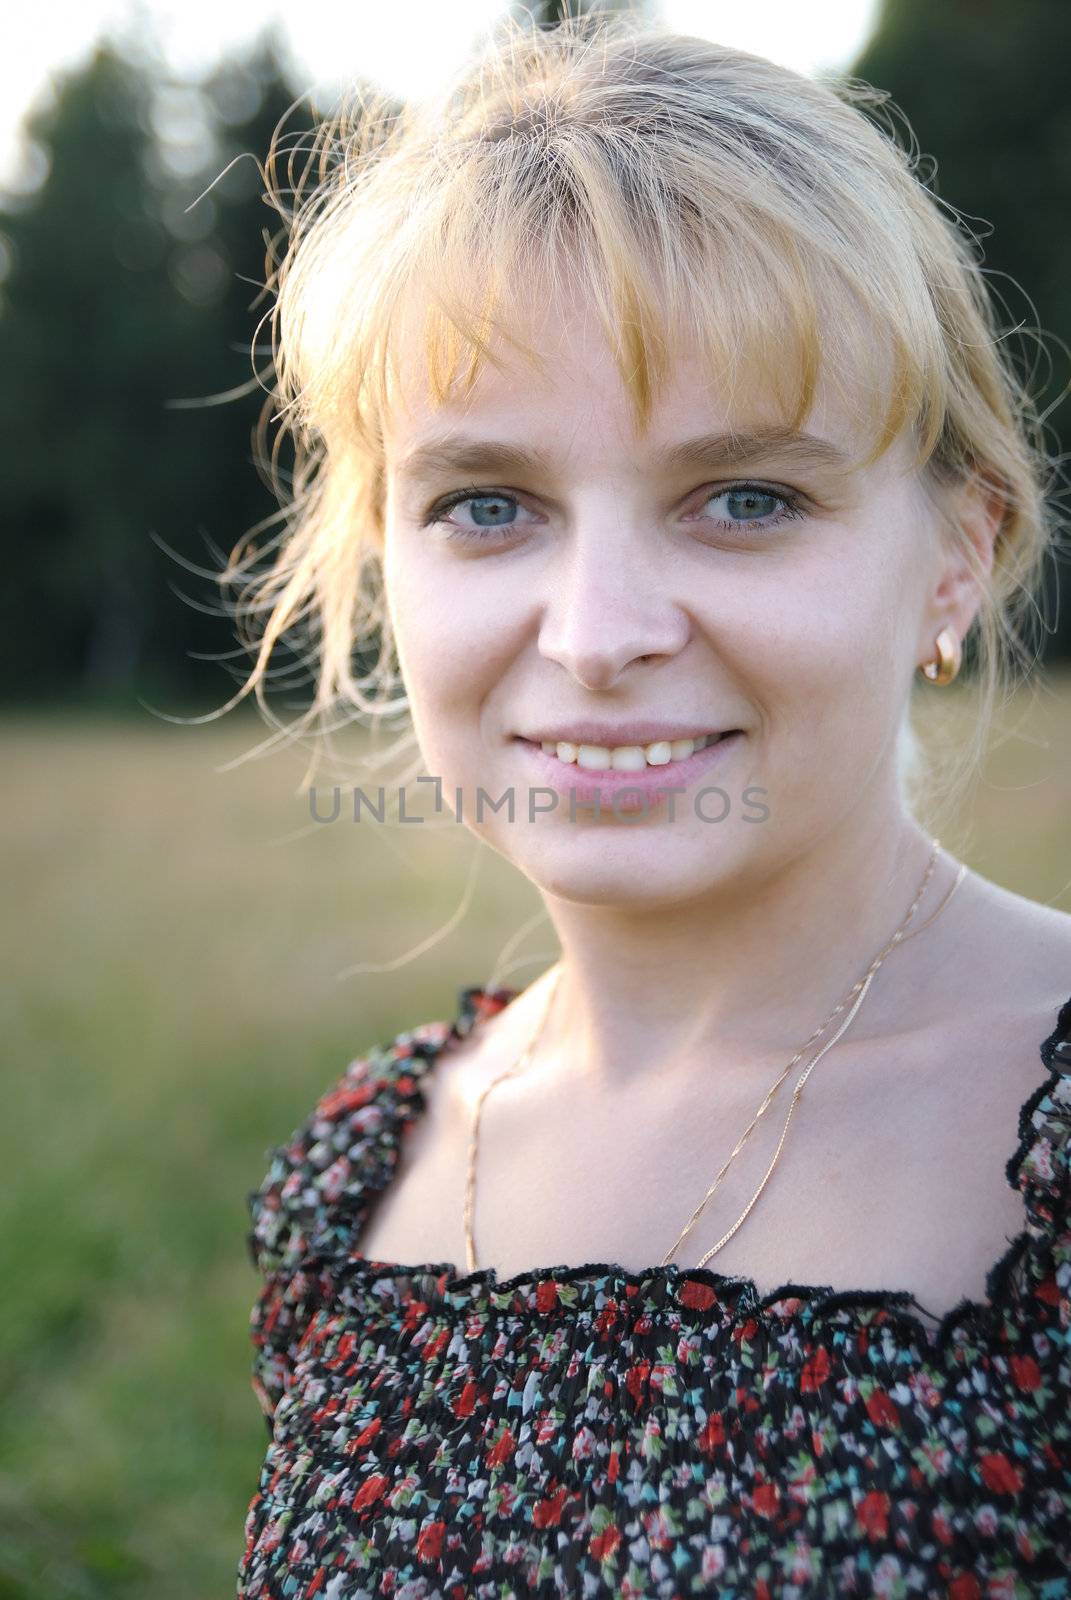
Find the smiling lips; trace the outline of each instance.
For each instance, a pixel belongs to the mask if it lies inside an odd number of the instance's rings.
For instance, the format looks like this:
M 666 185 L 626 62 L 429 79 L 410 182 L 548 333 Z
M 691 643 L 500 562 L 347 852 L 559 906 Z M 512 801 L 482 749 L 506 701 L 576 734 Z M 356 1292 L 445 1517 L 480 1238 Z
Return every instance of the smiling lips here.
M 662 766 L 689 759 L 696 751 L 720 740 L 725 734 L 709 733 L 690 738 L 656 740 L 645 745 L 638 744 L 613 746 L 550 740 L 539 741 L 543 752 L 565 764 L 574 764 L 581 769 L 593 771 L 620 771 L 637 772 L 653 766 Z
M 529 753 L 539 782 L 584 807 L 613 807 L 615 813 L 662 807 L 670 794 L 681 792 L 707 772 L 723 765 L 746 737 L 744 730 L 736 728 L 688 738 L 653 741 L 647 745 L 605 746 L 562 740 L 517 739 Z

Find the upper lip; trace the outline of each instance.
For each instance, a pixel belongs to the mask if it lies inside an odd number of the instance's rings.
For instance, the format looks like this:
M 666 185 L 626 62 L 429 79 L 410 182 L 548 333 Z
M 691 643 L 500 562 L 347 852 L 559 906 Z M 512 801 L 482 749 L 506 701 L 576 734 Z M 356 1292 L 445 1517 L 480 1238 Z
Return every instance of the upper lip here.
M 581 721 L 575 723 L 557 724 L 550 728 L 519 735 L 532 742 L 563 742 L 604 746 L 609 748 L 634 745 L 642 746 L 657 742 L 699 738 L 711 733 L 730 731 L 726 728 L 717 728 L 709 724 L 685 724 L 658 722 L 635 722 L 616 725 Z

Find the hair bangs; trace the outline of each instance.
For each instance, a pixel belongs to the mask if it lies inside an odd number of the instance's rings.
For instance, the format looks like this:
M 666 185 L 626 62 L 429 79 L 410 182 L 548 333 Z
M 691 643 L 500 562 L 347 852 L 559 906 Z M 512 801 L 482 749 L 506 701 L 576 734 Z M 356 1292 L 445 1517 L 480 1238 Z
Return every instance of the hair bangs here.
M 449 207 L 430 229 L 431 238 L 418 250 L 386 323 L 374 408 L 384 429 L 390 406 L 413 380 L 413 361 L 434 406 L 470 395 L 485 362 L 501 368 L 503 346 L 545 373 L 553 357 L 544 332 L 559 326 L 564 304 L 586 304 L 595 313 L 630 400 L 637 432 L 645 432 L 675 356 L 697 357 L 704 366 L 712 394 L 735 417 L 770 416 L 786 429 L 801 430 L 825 385 L 859 424 L 870 447 L 864 462 L 871 465 L 909 429 L 914 433 L 919 466 L 930 456 L 941 433 L 944 408 L 939 365 L 918 359 L 918 334 L 887 314 L 897 302 L 879 301 L 780 221 L 728 218 L 705 232 L 647 230 L 634 207 L 604 203 L 586 213 L 561 205 L 554 211 L 523 193 L 490 205 Z

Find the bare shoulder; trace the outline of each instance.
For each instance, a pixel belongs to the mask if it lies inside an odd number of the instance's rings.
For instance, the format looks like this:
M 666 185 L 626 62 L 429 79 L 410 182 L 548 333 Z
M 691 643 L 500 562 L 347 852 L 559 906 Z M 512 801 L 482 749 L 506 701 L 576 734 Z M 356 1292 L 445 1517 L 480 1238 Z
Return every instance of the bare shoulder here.
M 1071 914 L 1008 890 L 970 869 L 938 918 L 890 961 L 888 987 L 869 1020 L 874 1052 L 915 1068 L 913 1083 L 917 1107 L 942 1120 L 958 1105 L 957 1118 L 973 1122 L 972 1138 L 983 1141 L 988 1127 L 999 1141 L 1018 1116 L 1020 1105 L 1044 1080 L 1039 1047 L 1056 1029 L 1060 1013 L 1071 999 Z
M 1071 913 L 1017 894 L 969 870 L 961 887 L 960 932 L 968 962 L 962 963 L 969 993 L 978 986 L 968 982 L 972 965 L 977 971 L 983 994 L 1011 1005 L 1057 1005 L 1071 997 Z
M 911 973 L 912 995 L 918 1000 L 920 1053 L 931 1058 L 962 1062 L 978 1091 L 980 1106 L 987 1092 L 992 1096 L 991 1110 L 1012 1111 L 1042 1080 L 1040 1044 L 1054 1032 L 1061 1011 L 1071 998 L 1071 914 L 1006 889 L 969 870 L 939 923 L 941 934 Z

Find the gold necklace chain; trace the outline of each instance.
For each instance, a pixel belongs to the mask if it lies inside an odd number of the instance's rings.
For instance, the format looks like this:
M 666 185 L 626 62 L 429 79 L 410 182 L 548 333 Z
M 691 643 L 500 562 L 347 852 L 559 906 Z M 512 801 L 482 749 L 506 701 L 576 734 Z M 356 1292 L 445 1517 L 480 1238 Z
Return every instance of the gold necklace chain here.
M 954 881 L 935 912 L 918 929 L 905 933 L 935 868 L 940 842 L 934 837 L 927 867 L 914 899 L 900 925 L 857 982 L 787 1064 L 696 1210 L 660 1263 L 665 1266 L 694 1225 L 788 1073 L 846 1006 L 856 999 L 846 1019 L 803 1071 L 796 1085 L 780 1140 L 769 1168 L 743 1214 L 721 1240 L 700 1259 L 700 1267 L 734 1235 L 752 1209 L 776 1165 L 797 1100 L 813 1067 L 849 1027 L 868 993 L 875 974 L 893 948 L 931 925 L 961 883 L 967 868 L 961 863 Z M 477 1100 L 472 1123 L 464 1213 L 468 1272 L 478 1270 L 473 1231 L 477 1156 L 481 1116 L 485 1098 L 497 1085 L 518 1073 L 529 1060 L 543 1032 L 562 972 L 561 966 L 551 982 L 539 1022 L 519 1059 L 484 1087 Z
M 934 849 L 923 883 L 904 921 L 865 974 L 816 1033 L 789 1063 L 771 1088 L 753 1120 L 674 1244 L 662 1259 L 662 1265 L 666 1265 L 696 1221 L 721 1181 L 733 1159 L 742 1147 L 790 1070 L 814 1041 L 848 1002 L 856 990 L 860 991 L 848 1015 L 834 1034 L 816 1054 L 797 1080 L 783 1130 L 772 1161 L 758 1188 L 737 1222 L 696 1264 L 701 1267 L 732 1237 L 750 1212 L 766 1184 L 779 1157 L 793 1112 L 806 1080 L 819 1060 L 847 1030 L 861 1006 L 879 967 L 894 947 L 921 932 L 935 920 L 960 884 L 967 869 L 961 863 L 955 879 L 936 910 L 920 927 L 907 934 L 903 931 L 915 911 L 935 864 L 937 844 L 934 840 Z

